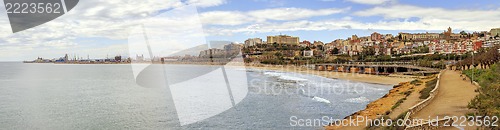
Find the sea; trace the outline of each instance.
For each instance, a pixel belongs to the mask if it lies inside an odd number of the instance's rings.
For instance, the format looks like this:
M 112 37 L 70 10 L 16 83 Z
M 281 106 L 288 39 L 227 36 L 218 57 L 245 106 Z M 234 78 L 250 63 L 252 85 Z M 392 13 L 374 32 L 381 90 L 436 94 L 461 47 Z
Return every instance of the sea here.
M 367 104 L 383 96 L 391 89 L 393 85 L 373 84 L 336 79 L 331 79 L 318 76 L 287 72 L 253 69 L 242 67 L 234 70 L 243 75 L 233 76 L 223 73 L 218 75 L 226 76 L 221 88 L 227 86 L 245 88 L 238 93 L 230 91 L 229 100 L 206 96 L 212 88 L 218 85 L 216 80 L 210 80 L 213 76 L 210 72 L 217 72 L 225 67 L 202 65 L 162 65 L 163 71 L 151 71 L 164 74 L 168 82 L 179 84 L 186 82 L 192 82 L 188 85 L 180 88 L 174 88 L 170 85 L 155 87 L 150 87 L 139 84 L 140 74 L 129 64 L 116 64 L 112 65 L 102 64 L 46 64 L 7 62 L 0 62 L 0 129 L 128 129 L 322 129 L 324 125 L 333 119 L 341 119 L 365 108 Z M 151 80 L 147 82 L 156 82 Z

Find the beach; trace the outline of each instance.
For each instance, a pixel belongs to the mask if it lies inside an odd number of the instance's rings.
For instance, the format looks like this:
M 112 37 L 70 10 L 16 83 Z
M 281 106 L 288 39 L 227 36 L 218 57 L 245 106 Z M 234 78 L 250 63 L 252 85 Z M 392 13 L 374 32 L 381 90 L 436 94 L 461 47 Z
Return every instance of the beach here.
M 361 82 L 376 84 L 380 84 L 393 85 L 398 86 L 391 89 L 387 94 L 380 98 L 376 100 L 371 102 L 367 105 L 365 109 L 359 111 L 354 113 L 349 116 L 345 117 L 345 119 L 351 117 L 355 118 L 356 116 L 365 117 L 369 119 L 374 119 L 382 115 L 386 114 L 387 110 L 392 112 L 392 107 L 400 100 L 403 98 L 409 97 L 403 93 L 409 91 L 415 91 L 414 89 L 420 90 L 423 86 L 416 86 L 411 84 L 410 81 L 414 80 L 414 78 L 406 77 L 395 77 L 374 75 L 353 73 L 332 72 L 326 71 L 322 71 L 312 70 L 304 67 L 290 66 L 284 66 L 262 65 L 257 66 L 247 66 L 247 68 L 280 71 L 314 75 L 320 76 L 328 78 L 347 80 Z M 361 123 L 360 126 L 339 127 L 337 126 L 325 126 L 325 129 L 365 129 L 365 123 Z M 398 110 L 394 111 L 396 113 L 392 113 L 389 115 L 399 115 L 401 107 L 406 107 L 411 105 L 405 105 L 409 103 L 405 103 L 404 106 L 397 107 Z M 413 97 L 420 94 L 414 92 L 410 95 Z M 411 101 L 412 103 L 417 101 Z
M 297 73 L 315 75 L 324 77 L 328 78 L 337 79 L 347 80 L 361 82 L 377 84 L 396 85 L 403 82 L 407 82 L 413 80 L 413 78 L 409 77 L 392 77 L 388 76 L 372 75 L 368 74 L 350 73 L 337 72 L 325 71 L 319 71 L 297 66 L 285 66 L 265 65 L 248 65 L 245 67 L 250 68 L 268 70 L 273 70 L 280 71 Z

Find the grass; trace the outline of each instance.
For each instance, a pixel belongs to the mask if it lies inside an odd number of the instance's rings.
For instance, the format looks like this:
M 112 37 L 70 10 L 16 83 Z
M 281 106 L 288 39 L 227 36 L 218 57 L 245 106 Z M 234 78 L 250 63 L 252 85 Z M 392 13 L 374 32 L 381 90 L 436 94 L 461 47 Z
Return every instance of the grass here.
M 480 69 L 470 69 L 468 70 L 464 70 L 462 73 L 466 75 L 468 78 L 469 76 L 469 79 L 474 76 L 473 80 L 477 82 L 479 82 L 480 78 L 478 77 L 480 76 L 486 72 L 486 70 Z
M 475 98 L 468 103 L 468 108 L 476 110 L 472 113 L 467 113 L 467 116 L 472 116 L 493 117 L 495 116 L 500 117 L 500 64 L 498 63 L 493 65 L 489 68 L 480 70 L 481 69 L 473 69 L 464 71 L 464 75 L 465 74 L 470 77 L 474 73 L 474 80 L 478 82 L 482 86 L 477 89 L 479 93 Z M 496 126 L 482 126 L 486 129 L 500 129 L 500 127 Z
M 426 87 L 418 93 L 420 93 L 421 94 L 419 98 L 421 99 L 425 99 L 429 97 L 430 96 L 430 92 L 436 87 L 437 81 L 438 79 L 436 78 L 431 80 L 427 82 L 426 83 Z
M 407 99 L 405 98 L 407 97 L 400 99 L 391 107 L 391 111 L 392 110 L 396 108 Z
M 423 82 L 422 81 L 417 79 L 418 80 L 414 80 L 410 82 L 412 85 L 416 85 L 417 86 L 422 84 Z

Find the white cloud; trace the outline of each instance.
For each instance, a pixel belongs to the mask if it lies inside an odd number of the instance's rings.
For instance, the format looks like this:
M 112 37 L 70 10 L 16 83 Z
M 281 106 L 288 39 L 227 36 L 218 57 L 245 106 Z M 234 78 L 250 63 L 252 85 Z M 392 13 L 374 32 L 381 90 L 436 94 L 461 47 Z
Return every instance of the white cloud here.
M 6 13 L 1 8 L 4 8 L 4 4 L 0 5 L 0 37 L 0 49 L 3 54 L 7 53 L 10 55 L 0 55 L 0 60 L 22 59 L 23 60 L 30 59 L 34 56 L 30 56 L 22 57 L 25 55 L 37 55 L 42 52 L 30 50 L 40 50 L 47 49 L 47 53 L 54 52 L 49 56 L 58 55 L 63 51 L 70 52 L 81 50 L 85 50 L 92 49 L 88 46 L 75 43 L 75 38 L 83 38 L 102 37 L 106 39 L 111 39 L 122 40 L 127 38 L 130 26 L 138 25 L 145 22 L 145 18 L 151 17 L 168 10 L 182 6 L 186 4 L 195 4 L 201 7 L 206 7 L 224 4 L 226 0 L 192 0 L 184 3 L 179 0 L 149 0 L 145 1 L 129 0 L 108 0 L 104 1 L 98 0 L 85 0 L 79 1 L 78 5 L 66 14 L 54 20 L 31 29 L 16 33 L 12 33 Z M 171 24 L 183 24 L 190 21 L 184 21 L 180 20 L 177 22 L 171 22 Z M 93 46 L 93 48 L 107 48 L 108 45 L 102 45 L 100 46 Z M 93 52 L 96 53 L 106 53 L 104 52 Z
M 341 13 L 351 9 L 349 8 L 340 9 L 336 8 L 321 9 L 315 10 L 299 8 L 275 8 L 273 9 L 269 9 L 250 11 L 246 12 L 230 11 L 215 11 L 202 13 L 200 16 L 202 21 L 204 24 L 225 25 L 240 25 L 250 23 L 262 23 L 271 20 L 284 21 L 293 20 L 297 20 L 320 16 L 326 16 Z
M 347 1 L 355 3 L 363 4 L 376 5 L 382 4 L 392 1 L 390 0 L 345 0 Z
M 345 9 L 340 9 L 334 8 L 324 9 L 314 10 L 298 8 L 276 8 L 274 9 L 270 9 L 260 10 L 248 12 L 249 15 L 256 18 L 260 19 L 277 20 L 294 20 L 308 18 L 318 16 L 325 16 L 340 13 L 350 9 L 349 8 Z
M 406 19 L 415 18 L 420 18 L 414 23 L 420 23 L 429 26 L 442 28 L 450 26 L 456 28 L 467 30 L 479 31 L 482 30 L 488 30 L 497 26 L 500 24 L 500 8 L 492 10 L 454 10 L 439 8 L 428 8 L 409 5 L 394 5 L 386 7 L 375 7 L 370 9 L 359 11 L 354 13 L 354 15 L 361 16 L 381 16 L 388 20 Z
M 354 15 L 359 17 L 346 16 L 339 19 L 315 20 L 317 21 L 305 20 L 286 20 L 284 19 L 276 21 L 268 21 L 241 26 L 231 27 L 211 27 L 205 31 L 211 35 L 233 35 L 236 33 L 262 33 L 273 32 L 296 31 L 308 31 L 331 30 L 353 29 L 362 30 L 393 30 L 397 31 L 402 30 L 424 30 L 434 32 L 439 32 L 451 27 L 456 30 L 479 31 L 486 31 L 492 28 L 497 28 L 500 23 L 500 9 L 488 10 L 452 10 L 440 8 L 429 8 L 407 5 L 398 5 L 396 4 L 383 7 L 377 7 L 355 12 Z M 356 20 L 367 16 L 381 16 L 385 18 L 375 22 L 364 22 Z M 269 18 L 273 16 L 265 16 Z
M 208 12 L 200 14 L 200 17 L 204 24 L 224 25 L 239 25 L 247 23 L 256 21 L 256 19 L 251 18 L 247 15 L 243 13 L 235 11 L 211 11 L 213 12 Z
M 495 10 L 451 10 L 440 8 L 427 8 L 409 5 L 394 5 L 387 7 L 374 7 L 374 8 L 356 12 L 353 14 L 360 16 L 374 16 L 378 15 L 382 16 L 386 18 L 409 18 L 413 17 L 424 18 L 431 18 L 446 19 L 458 21 L 463 20 L 469 20 L 473 21 L 482 20 L 500 20 L 500 8 Z
M 283 6 L 287 3 L 286 0 L 254 0 L 252 1 L 259 2 L 265 2 L 265 4 L 261 4 L 261 5 L 269 7 L 279 7 Z
M 226 3 L 226 0 L 188 0 L 187 3 L 190 4 L 196 4 L 197 6 L 204 7 L 216 6 L 221 5 Z
M 472 31 L 483 31 L 488 30 L 498 25 L 493 23 L 496 21 L 489 21 L 485 20 L 481 21 L 456 21 L 440 19 L 434 19 L 426 21 L 408 21 L 390 20 L 375 22 L 363 22 L 357 21 L 347 18 L 343 18 L 336 20 L 327 20 L 313 21 L 303 20 L 283 22 L 276 22 L 257 24 L 253 24 L 248 26 L 227 28 L 209 28 L 205 31 L 211 35 L 218 35 L 227 36 L 234 35 L 237 33 L 241 33 L 246 34 L 275 32 L 298 31 L 320 31 L 343 30 L 348 30 L 352 29 L 361 30 L 397 30 L 395 31 L 404 30 L 424 30 L 434 32 L 440 32 L 450 26 L 455 29 L 467 30 Z

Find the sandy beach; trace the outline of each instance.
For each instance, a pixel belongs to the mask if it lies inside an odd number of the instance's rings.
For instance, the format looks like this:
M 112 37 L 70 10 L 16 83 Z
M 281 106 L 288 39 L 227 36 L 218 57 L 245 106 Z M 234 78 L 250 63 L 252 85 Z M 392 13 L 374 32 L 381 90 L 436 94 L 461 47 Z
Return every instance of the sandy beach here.
M 411 84 L 410 85 L 410 81 L 414 80 L 414 78 L 408 77 L 395 77 L 374 75 L 353 73 L 332 72 L 326 71 L 322 71 L 312 70 L 304 67 L 290 66 L 281 66 L 263 65 L 257 66 L 247 66 L 247 68 L 254 69 L 271 70 L 289 72 L 305 74 L 314 75 L 330 78 L 346 80 L 361 82 L 379 84 L 396 85 L 400 86 L 392 89 L 385 96 L 370 103 L 366 107 L 366 108 L 350 115 L 351 116 L 360 116 L 367 117 L 371 119 L 375 119 L 379 115 L 383 115 L 386 111 L 391 111 L 391 107 L 395 104 L 401 99 L 406 97 L 402 92 L 410 91 L 414 91 L 415 88 L 422 89 Z M 366 127 L 364 126 L 348 127 L 344 127 L 326 126 L 325 129 L 363 129 Z M 418 92 L 416 93 L 411 93 L 412 97 L 418 97 Z M 415 103 L 410 103 L 411 105 L 405 105 L 405 107 L 413 105 Z M 391 113 L 391 115 L 399 115 L 395 113 Z
M 336 72 L 326 71 L 320 71 L 308 69 L 304 67 L 292 66 L 279 66 L 267 65 L 263 65 L 255 66 L 257 65 L 253 65 L 251 66 L 247 66 L 245 67 L 250 68 L 268 70 L 272 70 L 297 73 L 305 74 L 316 75 L 328 78 L 339 79 L 354 81 L 370 83 L 379 84 L 396 85 L 403 82 L 407 82 L 413 80 L 413 78 L 409 77 L 392 77 L 388 76 L 372 75 L 367 74 L 351 73 Z

